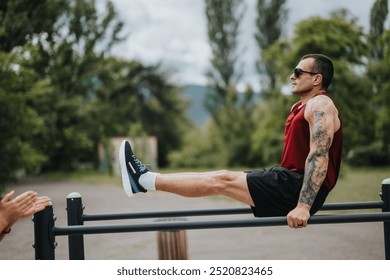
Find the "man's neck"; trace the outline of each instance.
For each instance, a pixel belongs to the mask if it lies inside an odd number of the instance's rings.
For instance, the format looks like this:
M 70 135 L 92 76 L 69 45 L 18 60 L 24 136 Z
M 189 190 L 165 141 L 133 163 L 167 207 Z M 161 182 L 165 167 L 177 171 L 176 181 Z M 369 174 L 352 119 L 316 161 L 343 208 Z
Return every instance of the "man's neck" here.
M 300 95 L 300 99 L 302 103 L 302 105 L 305 105 L 310 99 L 314 97 L 322 94 L 326 94 L 326 91 L 322 89 L 319 90 L 311 91 L 306 94 L 304 94 Z

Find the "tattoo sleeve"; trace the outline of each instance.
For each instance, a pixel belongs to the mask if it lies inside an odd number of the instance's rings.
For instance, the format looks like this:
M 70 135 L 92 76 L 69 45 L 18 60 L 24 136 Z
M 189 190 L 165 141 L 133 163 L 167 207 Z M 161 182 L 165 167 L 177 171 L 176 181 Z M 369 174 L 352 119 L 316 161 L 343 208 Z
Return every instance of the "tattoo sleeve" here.
M 312 205 L 323 182 L 326 176 L 327 171 L 328 159 L 328 154 L 331 142 L 331 139 L 323 127 L 324 111 L 315 111 L 314 114 L 314 122 L 312 127 L 311 136 L 311 148 L 305 164 L 305 171 L 303 184 L 302 189 L 300 194 L 299 203 L 303 203 L 307 204 L 311 206 Z

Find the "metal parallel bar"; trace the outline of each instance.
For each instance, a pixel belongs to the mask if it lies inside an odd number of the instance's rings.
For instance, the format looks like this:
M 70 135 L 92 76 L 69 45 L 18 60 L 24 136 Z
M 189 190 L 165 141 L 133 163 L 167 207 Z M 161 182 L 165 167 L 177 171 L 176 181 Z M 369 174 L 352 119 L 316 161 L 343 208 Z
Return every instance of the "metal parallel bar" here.
M 63 235 L 86 234 L 99 234 L 110 233 L 135 232 L 169 230 L 202 229 L 230 228 L 247 227 L 270 226 L 278 226 L 287 225 L 287 217 L 270 217 L 268 218 L 256 218 L 244 220 L 209 221 L 191 222 L 178 222 L 156 223 L 148 224 L 126 225 L 88 225 L 80 226 L 58 227 L 54 227 L 53 230 L 54 235 L 58 236 Z M 309 224 L 323 224 L 350 223 L 377 222 L 390 221 L 390 212 L 381 212 L 377 213 L 344 214 L 332 215 L 322 215 L 314 216 L 309 219 Z
M 194 210 L 170 211 L 149 212 L 131 213 L 121 213 L 87 214 L 82 214 L 82 220 L 86 221 L 113 220 L 126 219 L 160 218 L 190 216 L 201 216 L 224 215 L 245 214 L 249 214 L 253 211 L 248 207 L 244 208 L 238 208 L 216 209 Z M 366 202 L 353 202 L 331 203 L 325 204 L 320 210 L 347 210 L 370 209 L 383 209 L 383 201 L 368 201 Z
M 222 215 L 243 214 L 247 214 L 251 213 L 251 209 L 248 207 L 243 208 L 216 209 L 193 210 L 171 211 L 148 212 L 130 213 L 120 213 L 98 214 L 84 214 L 82 217 L 84 221 L 112 220 L 123 219 L 131 219 L 154 218 L 161 218 L 180 217 L 187 216 L 185 217 L 194 216 Z
M 383 212 L 384 213 L 389 213 L 390 211 L 390 178 L 388 178 L 382 181 L 382 191 L 381 196 L 384 203 Z M 390 260 L 390 221 L 387 221 L 383 223 L 384 229 L 384 236 L 385 254 L 385 258 L 386 260 Z

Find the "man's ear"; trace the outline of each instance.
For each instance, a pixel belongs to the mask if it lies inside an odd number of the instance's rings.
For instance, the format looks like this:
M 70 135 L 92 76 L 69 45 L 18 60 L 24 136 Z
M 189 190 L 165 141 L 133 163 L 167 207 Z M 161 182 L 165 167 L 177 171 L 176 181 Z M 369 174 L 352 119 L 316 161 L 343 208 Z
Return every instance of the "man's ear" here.
M 313 85 L 316 86 L 320 85 L 321 87 L 322 83 L 323 77 L 321 74 L 317 74 L 316 73 L 315 78 L 313 82 Z

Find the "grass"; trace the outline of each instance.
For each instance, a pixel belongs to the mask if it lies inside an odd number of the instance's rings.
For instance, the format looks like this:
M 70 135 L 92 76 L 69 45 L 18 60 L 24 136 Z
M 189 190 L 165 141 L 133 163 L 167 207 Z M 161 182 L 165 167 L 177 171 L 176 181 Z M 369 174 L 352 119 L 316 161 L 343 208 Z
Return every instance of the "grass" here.
M 352 201 L 376 201 L 380 200 L 379 194 L 381 190 L 381 185 L 383 180 L 390 177 L 390 167 L 382 168 L 351 168 L 345 166 L 342 170 L 338 181 L 336 185 L 334 190 L 330 193 L 326 202 Z
M 328 196 L 327 202 L 364 201 L 378 201 L 382 181 L 386 178 L 390 178 L 390 167 L 382 168 L 352 168 L 344 165 L 335 189 Z M 119 176 L 92 170 L 81 170 L 71 173 L 53 173 L 42 175 L 41 178 L 49 180 L 58 181 L 78 182 L 94 184 L 102 184 L 120 186 L 121 184 L 121 180 Z M 187 170 L 182 170 L 162 169 L 158 172 L 165 173 L 170 172 L 189 171 Z M 204 171 L 201 168 L 194 171 Z
M 120 186 L 121 180 L 119 176 L 115 175 L 111 175 L 106 172 L 98 172 L 100 171 L 85 169 L 87 170 L 80 170 L 72 172 L 67 173 L 61 172 L 53 172 L 44 174 L 40 176 L 40 178 L 53 181 L 74 182 L 79 182 L 83 183 L 96 184 L 115 185 Z

